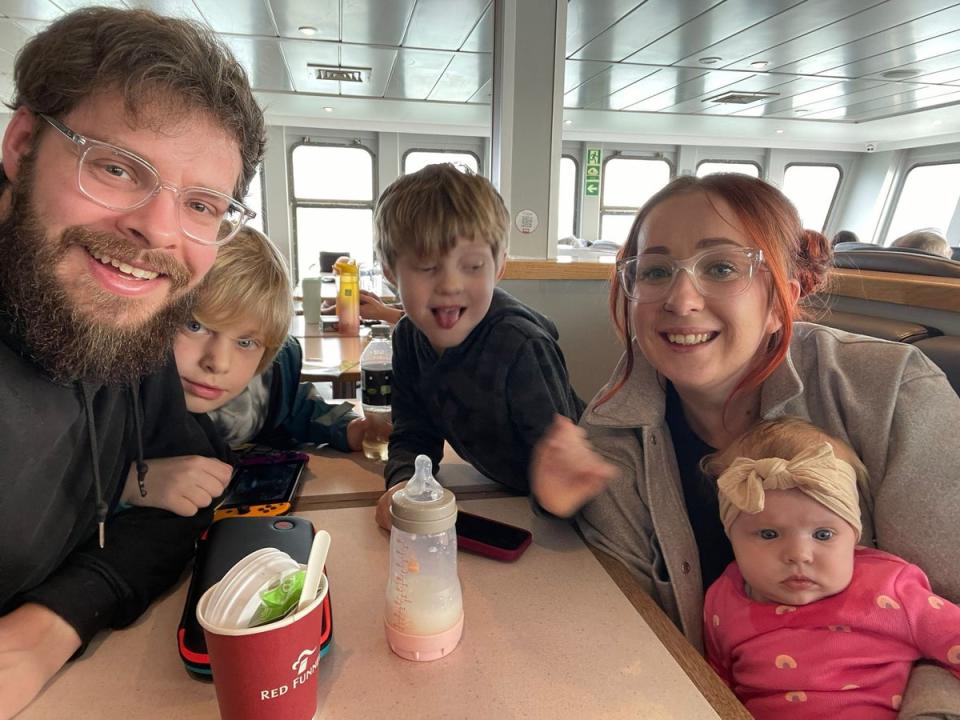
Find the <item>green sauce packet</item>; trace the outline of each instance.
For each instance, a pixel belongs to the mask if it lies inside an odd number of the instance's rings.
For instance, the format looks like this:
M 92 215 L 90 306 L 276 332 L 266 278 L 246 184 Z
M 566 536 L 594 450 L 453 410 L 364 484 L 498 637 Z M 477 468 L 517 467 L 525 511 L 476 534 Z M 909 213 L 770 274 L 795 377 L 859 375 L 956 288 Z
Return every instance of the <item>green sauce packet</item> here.
M 276 621 L 286 616 L 297 607 L 302 592 L 305 575 L 305 570 L 299 570 L 284 577 L 261 593 L 261 603 L 251 619 L 248 627 L 256 627 Z

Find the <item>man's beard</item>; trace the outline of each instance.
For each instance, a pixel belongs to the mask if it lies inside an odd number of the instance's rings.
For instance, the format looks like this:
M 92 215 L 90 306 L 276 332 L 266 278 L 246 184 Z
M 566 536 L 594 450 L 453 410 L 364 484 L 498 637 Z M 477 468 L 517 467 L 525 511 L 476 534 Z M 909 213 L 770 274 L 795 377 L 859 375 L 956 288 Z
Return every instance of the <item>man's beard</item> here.
M 0 223 L 0 313 L 6 314 L 13 333 L 21 339 L 31 359 L 55 381 L 65 383 L 81 380 L 110 384 L 131 382 L 160 368 L 166 360 L 176 329 L 186 321 L 196 298 L 196 289 L 183 292 L 191 277 L 182 264 L 163 251 L 139 249 L 121 237 L 76 226 L 68 227 L 59 238 L 47 237 L 45 230 L 31 203 L 33 184 L 33 157 L 22 159 L 17 183 L 13 185 L 9 213 Z M 84 293 L 97 307 L 80 307 L 69 295 L 56 275 L 57 266 L 73 245 L 128 263 L 134 260 L 166 275 L 172 300 L 151 316 L 130 327 L 118 327 L 109 322 L 139 300 L 114 295 L 96 286 L 92 277 Z

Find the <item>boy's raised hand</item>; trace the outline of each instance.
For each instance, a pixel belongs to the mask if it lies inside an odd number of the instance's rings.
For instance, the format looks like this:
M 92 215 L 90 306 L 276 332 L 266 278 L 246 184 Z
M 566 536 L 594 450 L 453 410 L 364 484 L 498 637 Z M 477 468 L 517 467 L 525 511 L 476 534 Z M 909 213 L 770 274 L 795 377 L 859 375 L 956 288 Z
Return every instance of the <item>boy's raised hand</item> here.
M 131 505 L 164 509 L 182 516 L 193 516 L 202 508 L 209 506 L 214 499 L 222 495 L 230 480 L 233 470 L 231 466 L 216 459 L 202 456 L 180 456 L 168 458 L 154 458 L 147 461 L 149 468 L 145 481 L 147 496 L 141 496 L 137 480 L 136 466 L 132 465 L 120 500 Z
M 557 415 L 548 430 L 534 448 L 530 472 L 531 490 L 542 507 L 549 512 L 562 517 L 568 517 L 601 492 L 616 475 L 616 468 L 602 459 L 592 448 L 587 439 L 586 432 L 564 416 Z

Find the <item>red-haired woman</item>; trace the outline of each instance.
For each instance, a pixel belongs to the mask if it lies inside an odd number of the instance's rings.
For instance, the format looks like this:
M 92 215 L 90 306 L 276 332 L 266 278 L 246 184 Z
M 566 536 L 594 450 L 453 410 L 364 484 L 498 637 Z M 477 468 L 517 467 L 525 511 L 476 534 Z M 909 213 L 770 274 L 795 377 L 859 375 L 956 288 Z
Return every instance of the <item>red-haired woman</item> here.
M 698 471 L 701 458 L 722 448 L 757 421 L 787 415 L 801 416 L 852 446 L 870 471 L 869 487 L 861 488 L 864 524 L 863 541 L 919 564 L 929 575 L 935 592 L 960 602 L 960 550 L 955 535 L 960 519 L 960 401 L 941 371 L 916 348 L 799 322 L 798 300 L 825 287 L 830 258 L 829 243 L 820 233 L 803 229 L 794 207 L 779 190 L 762 181 L 736 174 L 715 174 L 701 178 L 679 177 L 650 199 L 638 213 L 619 257 L 610 295 L 611 313 L 626 348 L 613 377 L 584 412 L 579 428 L 559 419 L 537 448 L 531 474 L 532 491 L 545 509 L 564 516 L 574 514 L 587 540 L 622 560 L 696 647 L 702 648 L 702 603 L 704 592 L 734 557 L 719 518 L 716 486 Z M 960 698 L 960 682 L 952 690 Z

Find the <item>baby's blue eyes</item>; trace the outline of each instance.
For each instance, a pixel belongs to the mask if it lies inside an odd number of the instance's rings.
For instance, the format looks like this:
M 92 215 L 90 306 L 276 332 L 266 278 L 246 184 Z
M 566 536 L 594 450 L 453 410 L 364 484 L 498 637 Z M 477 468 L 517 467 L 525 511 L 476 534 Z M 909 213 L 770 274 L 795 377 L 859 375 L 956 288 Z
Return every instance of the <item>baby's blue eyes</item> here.
M 812 537 L 819 541 L 829 541 L 834 537 L 835 533 L 833 530 L 826 528 L 819 528 L 812 533 Z M 764 540 L 772 540 L 779 537 L 779 533 L 773 529 L 765 528 L 757 531 L 757 536 Z
M 814 538 L 820 541 L 827 541 L 833 538 L 834 534 L 834 531 L 826 528 L 822 528 L 817 530 L 813 534 Z
M 778 533 L 771 529 L 762 529 L 758 531 L 758 536 L 762 539 L 766 540 L 770 540 L 774 539 L 778 537 Z

